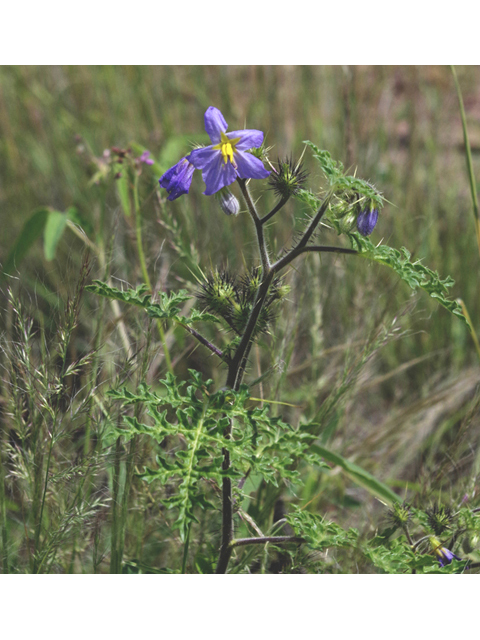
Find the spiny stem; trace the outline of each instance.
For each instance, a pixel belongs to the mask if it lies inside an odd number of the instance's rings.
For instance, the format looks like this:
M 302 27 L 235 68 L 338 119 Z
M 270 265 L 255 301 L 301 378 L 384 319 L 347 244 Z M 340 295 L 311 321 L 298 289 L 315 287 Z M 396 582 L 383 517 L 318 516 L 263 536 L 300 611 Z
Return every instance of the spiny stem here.
M 330 246 L 316 245 L 312 245 L 308 246 L 298 247 L 293 248 L 290 252 L 278 260 L 271 268 L 276 272 L 282 269 L 296 258 L 304 253 L 311 252 L 320 252 L 347 254 L 358 254 L 356 250 L 347 248 Z
M 426 539 L 427 541 L 430 537 L 431 536 L 428 535 L 424 536 L 415 542 L 412 546 L 414 551 L 416 551 L 422 542 L 423 543 Z
M 260 219 L 260 221 L 262 225 L 266 223 L 269 220 L 284 206 L 289 199 L 289 196 L 284 196 L 274 207 L 271 211 Z
M 216 568 L 215 573 L 220 574 L 226 573 L 228 565 L 233 549 L 231 545 L 233 534 L 233 511 L 232 488 L 231 479 L 224 476 L 222 484 L 222 537 L 219 558 Z M 228 471 L 230 467 L 230 452 L 225 448 L 221 450 L 223 455 L 222 468 L 223 471 Z M 223 436 L 229 439 L 231 435 L 232 422 L 227 432 Z
M 321 248 L 306 247 L 307 243 L 328 207 L 333 191 L 330 191 L 317 213 L 311 221 L 298 245 L 285 256 L 272 266 L 270 262 L 262 222 L 259 217 L 248 190 L 245 180 L 238 178 L 238 182 L 255 227 L 262 266 L 262 280 L 256 294 L 252 309 L 243 334 L 235 353 L 229 365 L 226 386 L 236 390 L 240 388 L 253 339 L 255 327 L 268 294 L 274 275 L 300 254 L 307 251 L 317 251 Z M 231 478 L 224 476 L 222 484 L 222 539 L 218 563 L 216 569 L 216 573 L 226 573 L 233 548 L 233 507 Z M 230 468 L 230 454 L 227 449 L 223 449 L 222 471 L 227 472 Z M 355 251 L 327 247 L 327 251 L 351 253 Z M 232 421 L 225 431 L 224 437 L 230 439 L 232 432 Z M 269 541 L 261 538 L 262 542 Z
M 237 182 L 238 182 L 250 214 L 255 225 L 257 238 L 261 259 L 263 271 L 263 277 L 270 270 L 270 264 L 267 247 L 262 224 L 257 212 L 246 183 L 244 179 L 237 178 Z
M 330 190 L 315 216 L 312 219 L 299 243 L 296 248 L 305 247 L 313 234 L 319 223 L 321 219 L 326 212 L 333 194 L 333 190 Z
M 266 275 L 262 272 L 263 279 L 257 292 L 245 330 L 240 342 L 230 364 L 227 380 L 227 385 L 235 390 L 239 389 L 242 379 L 245 366 L 245 357 L 251 346 L 251 341 L 257 321 L 268 293 L 268 290 L 273 278 L 273 272 L 270 268 Z
M 415 550 L 414 543 L 412 539 L 407 525 L 404 526 L 404 531 L 408 541 L 411 547 Z
M 223 352 L 214 345 L 207 339 L 193 328 L 189 326 L 182 323 L 177 323 L 181 326 L 200 342 L 216 355 L 221 359 L 224 360 L 225 356 Z

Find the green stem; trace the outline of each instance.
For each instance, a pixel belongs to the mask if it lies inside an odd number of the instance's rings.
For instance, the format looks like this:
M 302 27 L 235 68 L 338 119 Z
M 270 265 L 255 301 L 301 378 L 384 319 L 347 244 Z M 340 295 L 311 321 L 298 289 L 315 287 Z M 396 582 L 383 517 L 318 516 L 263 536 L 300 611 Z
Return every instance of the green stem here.
M 116 557 L 115 561 L 117 574 L 122 572 L 126 530 L 128 511 L 128 507 L 135 468 L 137 448 L 139 441 L 139 436 L 135 435 L 130 442 L 129 449 L 125 464 L 125 477 L 123 489 L 121 497 L 120 519 L 116 519 Z M 139 382 L 144 383 L 147 371 L 151 332 L 149 327 L 146 333 L 147 337 L 146 343 L 143 352 L 143 357 Z M 135 407 L 135 419 L 140 421 L 142 404 L 137 403 Z M 117 501 L 120 502 L 120 500 L 117 493 Z
M 36 573 L 40 568 L 38 564 L 39 556 L 39 546 L 42 524 L 44 508 L 45 504 L 48 485 L 48 479 L 53 448 L 56 425 L 56 412 L 53 419 L 52 431 L 50 437 L 50 443 L 47 460 L 44 483 L 39 516 L 36 525 L 35 530 L 34 547 L 35 553 L 33 565 L 33 573 Z
M 473 213 L 474 217 L 478 248 L 480 254 L 480 216 L 478 200 L 476 189 L 476 185 L 470 146 L 467 129 L 466 117 L 461 90 L 456 73 L 455 68 L 452 64 L 451 69 L 454 80 L 459 102 L 462 124 L 464 141 L 467 167 L 469 179 L 473 208 Z
M 182 566 L 182 574 L 186 574 L 186 567 L 187 563 L 189 546 L 191 529 L 191 524 L 189 524 L 188 527 L 187 535 L 185 540 L 183 553 Z
M 112 522 L 111 545 L 110 573 L 115 574 L 119 573 L 118 560 L 118 543 L 119 533 L 118 529 L 119 521 L 118 515 L 119 507 L 120 479 L 121 457 L 121 437 L 119 436 L 116 441 L 113 480 Z
M 134 208 L 136 225 L 136 233 L 137 247 L 142 274 L 144 282 L 153 294 L 153 290 L 148 271 L 142 241 L 142 222 L 141 211 L 139 203 L 137 184 L 138 176 L 136 176 L 133 191 Z M 157 325 L 166 363 L 169 372 L 173 374 L 173 368 L 169 351 L 166 342 L 164 330 L 161 321 L 157 319 Z
M 480 360 L 480 344 L 475 330 L 472 323 L 471 318 L 465 304 L 463 300 L 459 298 L 458 301 L 462 308 L 462 312 L 467 320 L 470 330 L 471 335 L 479 358 Z
M 306 542 L 305 538 L 294 536 L 263 536 L 265 537 L 250 538 L 236 539 L 232 540 L 231 545 L 232 547 L 245 546 L 253 544 L 262 544 L 271 543 L 276 544 L 291 543 L 295 543 L 300 544 Z
M 135 457 L 138 441 L 138 436 L 134 436 L 131 441 L 126 462 L 125 481 L 122 495 L 121 506 L 121 516 L 118 529 L 119 531 L 117 549 L 117 563 L 118 573 L 121 573 L 121 569 L 123 562 L 123 558 L 125 543 L 125 536 L 128 511 L 128 504 L 135 466 Z
M 0 427 L 0 507 L 1 529 L 2 533 L 1 537 L 2 543 L 1 549 L 3 573 L 5 574 L 9 573 L 8 560 L 8 539 L 7 522 L 6 509 L 5 486 L 5 474 L 3 462 L 3 439 L 4 429 Z

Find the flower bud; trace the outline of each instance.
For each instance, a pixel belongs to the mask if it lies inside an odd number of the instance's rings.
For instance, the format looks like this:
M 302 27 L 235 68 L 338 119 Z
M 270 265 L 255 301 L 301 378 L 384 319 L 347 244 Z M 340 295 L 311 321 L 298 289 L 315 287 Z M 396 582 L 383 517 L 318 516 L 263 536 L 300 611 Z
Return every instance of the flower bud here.
M 359 233 L 364 236 L 367 236 L 371 234 L 378 221 L 378 209 L 371 209 L 369 208 L 362 211 L 358 214 L 356 223 Z
M 356 222 L 356 218 L 354 212 L 350 212 L 341 217 L 338 221 L 338 225 L 340 232 L 345 233 L 350 233 L 354 229 Z
M 433 552 L 434 552 L 441 567 L 451 563 L 453 559 L 460 560 L 462 559 L 441 544 L 437 537 L 431 536 L 429 539 Z
M 228 188 L 224 186 L 224 188 L 217 192 L 216 197 L 219 202 L 221 208 L 223 212 L 227 215 L 231 215 L 235 216 L 238 215 L 240 209 L 240 205 L 238 200 Z
M 270 187 L 276 195 L 285 200 L 299 192 L 306 180 L 308 175 L 303 169 L 303 165 L 300 161 L 295 164 L 291 157 L 283 160 L 278 159 L 278 169 L 274 169 L 270 175 L 269 183 Z
M 407 503 L 403 502 L 402 504 L 398 503 L 395 503 L 392 508 L 389 512 L 389 519 L 394 526 L 400 528 L 405 527 L 408 523 L 410 519 L 411 515 L 410 507 Z
M 426 510 L 428 524 L 436 535 L 440 535 L 450 528 L 454 517 L 450 508 L 443 506 L 435 506 L 432 508 Z

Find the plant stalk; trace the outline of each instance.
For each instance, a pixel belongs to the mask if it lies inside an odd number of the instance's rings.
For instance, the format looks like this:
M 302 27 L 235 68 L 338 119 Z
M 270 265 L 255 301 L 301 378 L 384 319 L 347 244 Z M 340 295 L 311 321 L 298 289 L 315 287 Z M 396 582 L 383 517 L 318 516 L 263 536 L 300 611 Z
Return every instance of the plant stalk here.
M 345 253 L 357 253 L 353 250 L 333 247 L 307 246 L 308 243 L 329 205 L 333 192 L 331 190 L 308 226 L 299 243 L 289 252 L 272 265 L 269 259 L 263 224 L 272 215 L 268 214 L 262 220 L 258 215 L 245 180 L 237 179 L 251 217 L 255 226 L 258 246 L 262 265 L 262 280 L 256 294 L 249 318 L 237 349 L 229 364 L 226 386 L 238 392 L 242 382 L 258 319 L 268 294 L 269 288 L 275 275 L 300 254 L 311 251 L 325 251 Z M 218 563 L 216 569 L 216 573 L 226 573 L 231 555 L 234 547 L 249 544 L 268 542 L 269 538 L 248 539 L 249 542 L 233 542 L 233 507 L 231 478 L 224 476 L 222 486 L 222 538 Z M 223 449 L 222 471 L 227 472 L 230 468 L 230 454 L 227 449 Z M 231 439 L 233 425 L 231 421 L 223 436 Z M 299 541 L 290 537 L 272 537 L 272 540 Z

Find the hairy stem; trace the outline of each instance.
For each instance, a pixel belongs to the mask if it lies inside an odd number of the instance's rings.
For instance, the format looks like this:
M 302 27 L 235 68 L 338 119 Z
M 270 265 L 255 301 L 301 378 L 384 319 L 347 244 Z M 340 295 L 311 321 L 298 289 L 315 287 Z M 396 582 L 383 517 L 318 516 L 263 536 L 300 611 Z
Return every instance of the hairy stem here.
M 226 573 L 233 548 L 231 544 L 233 537 L 233 512 L 232 489 L 231 479 L 224 476 L 222 484 L 222 538 L 218 563 L 215 571 L 218 575 Z M 222 470 L 227 471 L 230 467 L 230 453 L 226 448 L 221 451 L 223 455 Z M 231 423 L 228 432 L 225 437 L 231 438 Z
M 226 386 L 236 391 L 240 388 L 243 378 L 254 335 L 256 325 L 268 294 L 269 288 L 275 275 L 295 258 L 302 253 L 310 251 L 332 251 L 344 253 L 357 253 L 353 250 L 330 247 L 310 247 L 306 246 L 327 209 L 333 192 L 329 193 L 308 226 L 298 245 L 272 266 L 268 256 L 268 250 L 264 233 L 263 224 L 272 215 L 272 212 L 260 220 L 247 186 L 245 180 L 237 179 L 255 227 L 262 266 L 262 280 L 256 294 L 252 309 L 243 334 L 235 353 L 229 364 Z M 233 545 L 233 515 L 232 486 L 230 478 L 224 477 L 222 485 L 222 539 L 218 563 L 216 569 L 216 573 L 226 573 L 233 548 L 239 544 Z M 230 455 L 227 449 L 222 449 L 223 457 L 222 470 L 227 472 L 230 468 Z M 224 437 L 231 438 L 233 424 L 231 423 L 224 433 Z M 258 538 L 259 541 L 268 542 L 267 538 Z
M 266 242 L 262 222 L 259 217 L 249 191 L 245 179 L 236 178 L 238 182 L 249 211 L 255 226 L 262 265 L 264 276 L 270 270 L 270 264 Z
M 213 353 L 223 360 L 226 358 L 223 352 L 202 335 L 190 326 L 181 323 L 177 323 L 181 326 L 201 343 L 205 346 Z
M 284 206 L 289 199 L 289 196 L 285 196 L 277 203 L 271 211 L 260 219 L 261 224 L 263 225 L 264 224 L 269 220 Z
M 276 273 L 292 262 L 296 258 L 301 255 L 308 252 L 325 252 L 329 253 L 352 254 L 358 253 L 356 250 L 347 248 L 321 245 L 311 245 L 309 246 L 295 247 L 287 254 L 278 260 L 272 267 L 272 268 Z

